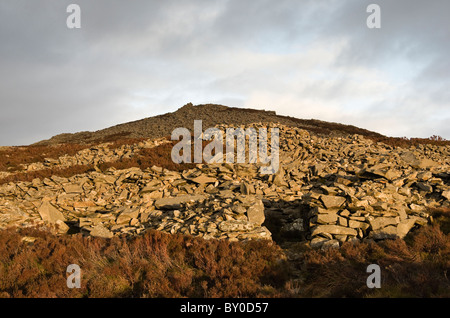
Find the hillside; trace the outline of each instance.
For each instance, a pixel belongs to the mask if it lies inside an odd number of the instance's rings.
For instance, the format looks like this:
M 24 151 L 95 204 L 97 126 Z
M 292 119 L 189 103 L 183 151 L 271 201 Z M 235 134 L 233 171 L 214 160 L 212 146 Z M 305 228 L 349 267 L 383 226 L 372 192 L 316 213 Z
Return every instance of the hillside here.
M 89 278 L 83 292 L 93 297 L 105 294 L 109 297 L 170 297 L 174 296 L 201 297 L 295 297 L 302 296 L 325 297 L 412 295 L 422 297 L 450 295 L 450 286 L 446 274 L 450 259 L 449 215 L 450 207 L 450 143 L 435 137 L 428 140 L 390 138 L 351 126 L 278 116 L 271 112 L 212 105 L 187 105 L 175 112 L 90 133 L 57 136 L 33 146 L 0 149 L 0 240 L 5 242 L 1 269 L 0 294 L 33 296 L 40 287 L 47 294 L 67 297 L 80 294 L 61 289 L 53 293 L 41 284 L 55 285 L 58 275 L 54 268 L 63 266 L 68 259 L 60 253 L 70 246 L 70 262 L 83 264 Z M 171 151 L 175 143 L 166 138 L 174 127 L 191 128 L 195 119 L 204 119 L 203 127 L 227 128 L 241 126 L 257 128 L 279 129 L 279 170 L 274 174 L 262 174 L 263 162 L 252 163 L 176 164 L 171 159 Z M 370 261 L 396 270 L 387 270 L 382 291 L 367 290 L 365 268 Z M 25 267 L 29 273 L 18 288 L 14 282 Z M 164 288 L 151 284 L 151 279 L 159 279 Z M 37 261 L 22 264 L 28 255 Z M 39 273 L 46 267 L 45 280 Z M 114 290 L 112 280 L 122 289 Z M 113 271 L 118 279 L 108 278 Z M 411 272 L 423 274 L 416 276 L 407 275 Z M 92 255 L 83 251 L 92 248 Z M 25 242 L 23 250 L 16 247 Z M 60 251 L 53 257 L 52 249 Z M 356 277 L 351 283 L 347 277 Z
M 236 108 L 213 104 L 199 105 L 195 106 L 191 104 L 187 104 L 174 112 L 166 114 L 126 123 L 93 132 L 81 132 L 73 134 L 62 134 L 55 136 L 48 140 L 40 141 L 33 145 L 48 145 L 64 143 L 86 143 L 115 140 L 122 138 L 159 138 L 169 136 L 173 130 L 178 127 L 186 127 L 192 131 L 194 120 L 203 120 L 203 127 L 213 127 L 219 124 L 232 125 L 246 125 L 257 122 L 274 122 L 315 132 L 326 134 L 334 133 L 343 134 L 358 134 L 366 136 L 379 137 L 383 135 L 349 125 L 330 123 L 313 119 L 307 120 L 277 115 L 274 111 L 256 110 L 252 109 Z

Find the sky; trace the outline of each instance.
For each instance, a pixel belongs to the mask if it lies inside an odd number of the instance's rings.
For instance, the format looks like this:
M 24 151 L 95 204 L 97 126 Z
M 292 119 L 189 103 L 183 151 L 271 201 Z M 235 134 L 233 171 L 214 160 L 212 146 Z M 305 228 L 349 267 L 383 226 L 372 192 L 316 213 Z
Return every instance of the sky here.
M 200 104 L 213 103 L 236 107 L 273 110 L 282 115 L 350 124 L 389 136 L 426 138 L 436 134 L 450 140 L 450 23 L 448 19 L 450 0 L 369 0 L 132 0 L 1 0 L 0 8 L 0 145 L 26 145 L 63 133 L 98 130 L 118 124 L 175 111 L 187 103 Z M 366 9 L 372 3 L 380 5 L 380 28 L 368 28 L 367 19 L 372 13 Z M 67 21 L 73 18 L 66 8 L 72 3 L 80 6 L 80 28 L 68 28 Z

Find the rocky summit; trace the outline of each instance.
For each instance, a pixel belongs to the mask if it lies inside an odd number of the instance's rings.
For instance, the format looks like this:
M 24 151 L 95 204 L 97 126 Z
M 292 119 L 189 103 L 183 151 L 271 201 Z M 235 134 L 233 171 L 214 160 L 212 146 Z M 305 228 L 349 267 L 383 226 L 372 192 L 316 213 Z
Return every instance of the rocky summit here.
M 396 147 L 370 139 L 360 134 L 320 135 L 297 126 L 274 122 L 254 122 L 235 125 L 227 123 L 215 124 L 217 128 L 224 130 L 230 127 L 279 128 L 280 167 L 275 175 L 261 174 L 262 163 L 229 163 L 197 164 L 194 168 L 181 171 L 173 171 L 157 165 L 147 169 L 133 167 L 119 170 L 111 168 L 103 172 L 98 170 L 66 177 L 54 176 L 47 178 L 5 183 L 0 186 L 0 228 L 42 225 L 64 236 L 74 233 L 106 238 L 139 235 L 150 229 L 172 233 L 179 233 L 211 239 L 244 240 L 263 239 L 281 242 L 305 242 L 316 248 L 339 247 L 342 243 L 403 238 L 416 228 L 433 222 L 428 209 L 450 206 L 450 145 L 421 144 L 407 147 Z M 80 151 L 72 156 L 67 155 L 54 159 L 22 165 L 24 173 L 44 169 L 115 161 L 125 158 L 132 158 L 143 148 L 149 149 L 171 141 L 158 136 L 110 150 L 106 142 Z

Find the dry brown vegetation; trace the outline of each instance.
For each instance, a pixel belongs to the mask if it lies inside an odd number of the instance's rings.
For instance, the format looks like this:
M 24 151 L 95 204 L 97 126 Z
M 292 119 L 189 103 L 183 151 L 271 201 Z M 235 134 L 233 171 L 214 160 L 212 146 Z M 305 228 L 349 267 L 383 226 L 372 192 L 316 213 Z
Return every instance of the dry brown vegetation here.
M 439 208 L 434 208 L 430 209 L 430 213 L 433 217 L 435 222 L 440 225 L 440 227 L 444 233 L 450 233 L 450 207 L 441 207 Z
M 440 297 L 450 298 L 450 281 L 448 275 L 450 268 L 450 208 L 441 208 L 429 210 L 435 219 L 434 224 L 417 229 L 409 234 L 404 240 L 399 239 L 380 242 L 367 242 L 358 244 L 344 243 L 340 249 L 332 249 L 325 251 L 307 249 L 303 251 L 300 259 L 296 261 L 294 266 L 301 269 L 304 274 L 302 283 L 295 285 L 300 291 L 301 297 L 417 297 L 421 298 Z M 369 290 L 366 285 L 366 280 L 369 275 L 366 271 L 368 264 L 378 264 L 381 269 L 381 288 Z
M 254 241 L 243 244 L 214 240 L 210 241 L 179 235 L 171 235 L 151 230 L 142 236 L 130 240 L 115 238 L 110 240 L 86 238 L 79 235 L 59 237 L 34 229 L 22 229 L 18 231 L 11 229 L 0 232 L 0 295 L 6 297 L 234 297 L 279 296 L 279 289 L 287 279 L 284 268 L 287 263 L 279 261 L 282 251 L 276 245 L 267 241 Z M 82 272 L 82 285 L 80 289 L 69 289 L 66 284 L 66 269 L 69 264 L 79 264 Z M 23 236 L 38 238 L 31 245 L 22 241 Z
M 36 178 L 42 179 L 47 178 L 54 176 L 64 177 L 68 178 L 72 176 L 89 172 L 95 170 L 94 165 L 75 165 L 65 168 L 53 168 L 31 171 L 20 173 L 13 174 L 6 177 L 0 179 L 0 185 L 11 182 L 21 182 L 19 181 L 30 182 Z
M 90 147 L 92 145 L 72 144 L 62 144 L 55 146 L 31 146 L 11 147 L 9 150 L 0 150 L 0 171 L 7 171 L 12 172 L 22 170 L 21 164 L 28 164 L 36 162 L 44 162 L 46 158 L 56 159 L 61 156 L 66 155 L 73 156 L 79 151 Z
M 439 136 L 432 136 L 428 138 L 408 138 L 404 137 L 400 138 L 396 137 L 374 136 L 366 136 L 370 139 L 376 142 L 380 142 L 384 143 L 393 147 L 405 147 L 405 148 L 414 146 L 417 147 L 420 145 L 427 145 L 446 146 L 450 145 L 450 141 L 443 138 Z
M 396 137 L 388 137 L 378 133 L 364 129 L 351 125 L 346 125 L 342 124 L 311 119 L 310 120 L 294 118 L 285 116 L 279 116 L 281 117 L 290 119 L 301 127 L 313 133 L 327 136 L 335 132 L 343 134 L 348 134 L 352 135 L 356 134 L 361 135 L 376 142 L 381 142 L 394 147 L 408 147 L 422 145 L 434 145 L 443 146 L 450 145 L 450 141 L 440 136 L 434 135 L 428 138 L 418 138 Z
M 450 265 L 450 242 L 449 235 L 442 232 L 438 226 L 428 226 L 418 230 L 409 240 L 388 240 L 381 243 L 364 243 L 358 244 L 344 243 L 340 250 L 316 251 L 310 250 L 304 253 L 300 261 L 305 274 L 305 280 L 300 286 L 302 296 L 307 297 L 425 297 L 450 297 L 450 282 L 447 276 Z M 370 290 L 366 285 L 366 280 L 369 275 L 366 271 L 368 264 L 378 264 L 381 269 L 381 288 Z
M 437 224 L 419 229 L 408 235 L 405 240 L 390 240 L 381 242 L 345 243 L 340 249 L 314 250 L 299 243 L 297 247 L 291 247 L 290 251 L 296 251 L 297 256 L 293 262 L 287 260 L 282 249 L 270 241 L 231 242 L 224 240 L 205 240 L 182 235 L 173 235 L 152 231 L 131 239 L 115 238 L 108 240 L 77 235 L 69 236 L 56 236 L 37 229 L 8 229 L 0 232 L 0 296 L 9 297 L 229 297 L 450 297 L 450 283 L 448 276 L 450 265 L 450 235 Z M 66 269 L 69 264 L 78 264 L 82 271 L 81 289 L 69 289 L 66 284 L 67 274 Z M 381 289 L 369 289 L 366 284 L 368 275 L 366 271 L 368 264 L 378 264 L 381 268 Z M 450 209 L 443 209 L 438 214 L 448 222 Z M 32 244 L 23 241 L 24 236 L 37 238 Z
M 93 164 L 87 165 L 76 165 L 65 168 L 55 167 L 33 171 L 21 172 L 17 168 L 16 173 L 0 179 L 0 184 L 12 182 L 27 181 L 29 182 L 36 178 L 49 178 L 53 175 L 63 177 L 70 177 L 76 175 L 93 171 L 97 168 L 104 172 L 110 168 L 121 169 L 126 169 L 132 167 L 138 167 L 143 170 L 151 167 L 155 165 L 173 171 L 181 171 L 194 168 L 197 164 L 193 163 L 188 163 L 178 164 L 173 162 L 171 158 L 171 152 L 173 147 L 178 141 L 171 142 L 162 144 L 153 148 L 144 148 L 139 151 L 131 158 L 126 158 L 112 162 L 105 162 L 101 163 L 95 168 Z M 141 141 L 136 139 L 119 140 L 108 146 L 113 149 L 119 147 L 127 142 L 133 141 L 133 143 Z M 207 145 L 208 141 L 203 141 L 203 148 Z M 16 161 L 20 160 L 24 162 L 26 158 L 19 159 L 19 156 Z M 23 153 L 17 153 L 18 156 Z M 46 148 L 41 146 L 39 148 Z M 191 156 L 194 157 L 192 152 Z
M 156 147 L 152 148 L 144 148 L 139 151 L 134 157 L 121 160 L 114 162 L 109 162 L 100 164 L 99 167 L 103 172 L 112 167 L 118 169 L 126 169 L 132 167 L 138 167 L 143 170 L 151 167 L 155 165 L 172 171 L 182 171 L 186 169 L 191 169 L 195 167 L 195 163 L 181 163 L 183 164 L 174 163 L 171 158 L 171 152 L 173 147 L 178 141 L 173 141 L 171 142 L 162 144 Z
M 11 182 L 26 181 L 31 181 L 35 178 L 41 178 L 50 177 L 53 175 L 64 177 L 70 177 L 74 175 L 89 172 L 95 169 L 94 165 L 78 165 L 65 168 L 52 168 L 41 170 L 28 172 L 24 172 L 20 164 L 27 164 L 35 162 L 44 162 L 46 158 L 56 159 L 61 156 L 66 155 L 73 155 L 81 150 L 92 147 L 100 143 L 109 142 L 108 148 L 112 149 L 116 149 L 124 145 L 136 144 L 144 140 L 144 138 L 126 138 L 122 134 L 106 137 L 92 144 L 64 144 L 53 146 L 33 146 L 13 147 L 8 150 L 4 150 L 0 151 L 0 171 L 14 172 L 16 174 L 11 175 L 0 180 L 0 184 Z M 135 157 L 123 159 L 115 162 L 101 163 L 97 168 L 104 171 L 112 167 L 119 169 L 126 169 L 132 167 L 137 167 L 144 169 L 151 167 L 154 165 L 174 171 L 181 171 L 194 168 L 196 164 L 175 164 L 171 159 L 171 152 L 173 147 L 178 141 L 172 141 L 153 148 L 145 148 L 136 153 Z M 386 137 L 381 135 L 368 132 L 366 137 L 376 142 L 382 142 L 393 147 L 406 147 L 424 145 L 434 145 L 443 146 L 450 145 L 450 141 L 444 139 L 438 136 L 433 136 L 429 138 L 400 138 Z M 341 124 L 323 123 L 322 126 L 318 126 L 313 130 L 317 133 L 325 133 L 342 126 Z M 361 133 L 361 129 L 351 126 L 346 126 L 346 133 Z M 203 141 L 203 147 L 209 142 Z

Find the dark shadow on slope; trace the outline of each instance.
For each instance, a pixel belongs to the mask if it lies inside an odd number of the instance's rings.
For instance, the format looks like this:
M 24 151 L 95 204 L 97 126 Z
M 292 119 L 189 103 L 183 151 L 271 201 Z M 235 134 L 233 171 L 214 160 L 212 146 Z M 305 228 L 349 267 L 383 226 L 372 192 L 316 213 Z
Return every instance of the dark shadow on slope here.
M 272 234 L 272 239 L 279 245 L 288 242 L 298 242 L 305 241 L 309 232 L 307 216 L 308 218 L 309 207 L 300 200 L 288 201 L 279 199 L 274 200 L 262 199 L 265 207 L 265 221 L 263 224 Z

